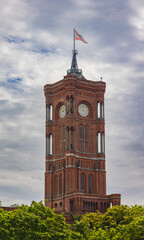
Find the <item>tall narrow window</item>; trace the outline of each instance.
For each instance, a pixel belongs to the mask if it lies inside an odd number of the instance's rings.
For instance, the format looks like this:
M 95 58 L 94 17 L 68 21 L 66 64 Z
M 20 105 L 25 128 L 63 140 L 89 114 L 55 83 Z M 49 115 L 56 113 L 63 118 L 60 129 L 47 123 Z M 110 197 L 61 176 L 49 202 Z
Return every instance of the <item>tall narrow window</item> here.
M 68 115 L 69 111 L 69 96 L 67 96 L 66 101 L 66 112 Z
M 101 116 L 104 120 L 104 103 L 101 103 Z
M 46 121 L 53 120 L 53 116 L 52 118 L 53 112 L 53 108 L 51 103 L 49 106 L 46 106 Z
M 46 139 L 46 155 L 47 157 L 50 153 L 49 139 L 49 136 L 47 136 Z
M 62 194 L 62 174 L 60 174 L 59 181 L 59 193 Z
M 101 135 L 100 131 L 97 135 L 97 152 L 100 153 L 101 153 Z
M 92 175 L 89 175 L 88 178 L 88 193 L 91 194 L 92 192 Z
M 66 150 L 66 129 L 64 124 L 63 126 L 63 151 L 65 154 Z
M 53 145 L 52 134 L 50 134 L 50 135 L 46 137 L 46 156 L 54 154 L 53 153 Z
M 66 136 L 67 142 L 67 151 L 69 148 L 69 127 L 68 126 L 66 132 L 67 134 L 67 138 Z
M 53 120 L 53 115 L 52 117 L 53 113 L 53 108 L 51 104 L 49 107 L 49 120 Z
M 53 153 L 53 138 L 51 133 L 49 136 L 49 149 L 50 153 L 48 154 L 52 155 Z
M 88 126 L 86 124 L 85 129 L 85 153 L 88 153 Z
M 70 107 L 69 105 L 70 109 L 70 113 L 73 114 L 74 112 L 74 106 L 75 108 L 74 103 L 74 99 L 72 95 L 69 100 Z
M 54 179 L 54 187 L 55 193 L 57 196 L 58 192 L 58 179 L 57 174 Z
M 46 121 L 49 121 L 49 108 L 50 107 L 46 106 Z
M 70 148 L 71 150 L 74 149 L 74 129 L 75 128 L 71 127 L 71 145 L 70 143 L 71 147 Z
M 85 175 L 83 174 L 81 174 L 81 190 L 85 190 Z
M 59 145 L 60 143 L 59 148 L 59 152 L 62 153 L 62 126 L 59 126 Z
M 100 102 L 98 102 L 97 105 L 97 118 L 100 118 L 101 116 L 101 108 L 100 110 L 101 106 L 100 108 Z
M 79 129 L 79 151 L 82 152 L 83 152 L 83 126 L 84 125 L 80 124 Z
M 101 152 L 104 153 L 105 153 L 105 138 L 104 133 L 101 134 L 102 140 L 101 142 L 102 146 Z

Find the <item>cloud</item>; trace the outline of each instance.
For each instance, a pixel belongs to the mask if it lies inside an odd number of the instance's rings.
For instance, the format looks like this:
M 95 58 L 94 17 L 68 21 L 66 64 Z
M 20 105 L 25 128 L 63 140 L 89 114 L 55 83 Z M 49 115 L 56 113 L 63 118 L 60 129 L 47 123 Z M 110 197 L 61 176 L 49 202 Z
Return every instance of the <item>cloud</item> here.
M 128 2 L 130 2 L 130 5 L 134 13 L 135 14 L 132 14 L 130 19 L 129 20 L 130 24 L 133 26 L 134 30 L 133 32 L 135 37 L 139 40 L 142 41 L 144 40 L 144 14 L 143 16 L 144 8 L 144 2 L 142 0 L 138 0 L 137 2 L 133 0 Z
M 35 0 L 30 1 L 24 0 L 1 0 L 0 19 L 0 62 L 1 66 L 0 73 L 0 162 L 1 169 L 0 176 L 0 189 L 2 204 L 9 205 L 16 203 L 28 203 L 32 200 L 41 200 L 43 196 L 45 151 L 45 101 L 43 91 L 43 86 L 48 83 L 52 83 L 62 79 L 71 64 L 71 52 L 73 45 L 73 27 L 88 41 L 87 46 L 78 40 L 75 47 L 79 50 L 78 61 L 79 68 L 83 70 L 83 74 L 87 79 L 97 81 L 102 76 L 107 85 L 105 98 L 106 132 L 107 187 L 109 193 L 117 192 L 122 194 L 122 203 L 127 204 L 142 203 L 144 196 L 141 190 L 143 186 L 143 157 L 144 115 L 142 110 L 143 102 L 143 78 L 144 74 L 143 61 L 143 1 L 127 1 L 122 0 L 83 1 L 67 0 L 55 1 L 45 0 L 41 1 Z

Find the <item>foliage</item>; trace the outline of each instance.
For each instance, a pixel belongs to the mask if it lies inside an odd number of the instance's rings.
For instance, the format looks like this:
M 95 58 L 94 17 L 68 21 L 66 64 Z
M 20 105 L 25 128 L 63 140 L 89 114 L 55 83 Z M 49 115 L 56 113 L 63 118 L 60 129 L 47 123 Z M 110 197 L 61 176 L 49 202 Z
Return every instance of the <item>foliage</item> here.
M 81 216 L 76 215 L 74 224 L 71 226 L 65 223 L 65 220 L 62 214 L 55 214 L 53 210 L 48 208 L 44 206 L 42 202 L 36 203 L 37 202 L 33 201 L 30 206 L 25 205 L 19 206 L 18 205 L 16 210 L 7 212 L 0 208 L 0 239 L 3 240 L 56 240 L 66 239 L 69 240 L 73 239 L 76 240 L 82 240 L 86 239 L 91 240 L 144 240 L 144 207 L 136 205 L 132 207 L 121 205 L 123 206 L 116 206 L 108 209 L 106 213 L 103 215 L 98 212 L 86 214 L 80 217 Z
M 65 221 L 64 217 L 60 214 L 55 214 L 54 211 L 49 208 L 44 206 L 42 202 L 37 203 L 33 201 L 30 206 L 25 205 L 19 206 L 16 210 L 7 212 L 2 209 L 0 209 L 0 239 L 5 240 L 24 240 L 22 239 L 31 240 L 31 239 L 38 240 L 45 240 L 50 239 L 54 240 L 68 239 L 72 239 L 71 236 L 73 236 L 73 239 L 82 239 L 82 237 L 79 233 L 73 232 L 70 229 L 70 225 L 66 224 Z
M 77 220 L 73 225 L 73 231 L 78 232 L 82 235 L 84 239 L 95 240 L 93 239 L 100 240 L 144 240 L 144 207 L 136 205 L 132 207 L 121 205 L 123 206 L 116 206 L 108 209 L 104 216 L 99 213 L 100 212 L 94 213 L 92 213 L 83 215 L 83 216 L 79 222 Z
M 80 221 L 82 217 L 83 216 L 78 214 L 74 215 L 72 212 L 70 213 L 72 220 L 77 221 L 75 220 Z

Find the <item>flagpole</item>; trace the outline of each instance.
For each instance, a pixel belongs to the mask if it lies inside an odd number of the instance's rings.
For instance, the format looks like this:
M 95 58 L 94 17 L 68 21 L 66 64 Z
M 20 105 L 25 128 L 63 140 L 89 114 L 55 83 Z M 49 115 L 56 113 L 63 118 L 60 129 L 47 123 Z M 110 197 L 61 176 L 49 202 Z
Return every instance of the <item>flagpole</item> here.
M 73 49 L 75 53 L 75 27 L 73 30 L 73 41 L 74 47 L 73 45 L 74 48 Z

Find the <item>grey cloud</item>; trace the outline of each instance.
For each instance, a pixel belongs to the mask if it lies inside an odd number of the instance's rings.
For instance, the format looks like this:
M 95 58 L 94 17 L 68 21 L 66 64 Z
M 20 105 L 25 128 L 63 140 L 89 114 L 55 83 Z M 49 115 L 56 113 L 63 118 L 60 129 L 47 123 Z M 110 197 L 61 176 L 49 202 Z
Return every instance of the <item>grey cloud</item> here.
M 141 203 L 144 197 L 142 192 L 143 186 L 143 124 L 144 120 L 143 103 L 143 78 L 144 74 L 142 53 L 143 45 L 135 35 L 136 29 L 130 20 L 138 14 L 132 6 L 131 1 L 118 0 L 86 1 L 46 1 L 48 0 L 40 1 L 36 0 L 28 1 L 10 1 L 4 0 L 2 3 L 0 18 L 2 23 L 0 27 L 1 31 L 0 60 L 1 67 L 0 72 L 0 166 L 0 192 L 2 203 L 9 205 L 16 203 L 30 203 L 31 200 L 42 200 L 44 192 L 44 173 L 45 151 L 45 101 L 43 93 L 43 84 L 50 83 L 60 80 L 64 76 L 71 63 L 71 53 L 73 37 L 72 32 L 73 26 L 88 42 L 87 46 L 79 41 L 75 43 L 79 51 L 78 60 L 79 67 L 83 69 L 84 75 L 91 80 L 98 80 L 102 75 L 107 84 L 106 101 L 106 145 L 107 185 L 108 193 L 117 192 L 122 194 L 122 202 L 128 204 Z M 15 79 L 19 78 L 23 79 L 18 83 L 7 81 L 10 79 Z M 4 6 L 6 7 L 9 14 L 5 16 Z M 139 7 L 139 1 L 136 2 L 137 8 Z M 10 40 L 3 38 L 11 36 Z

